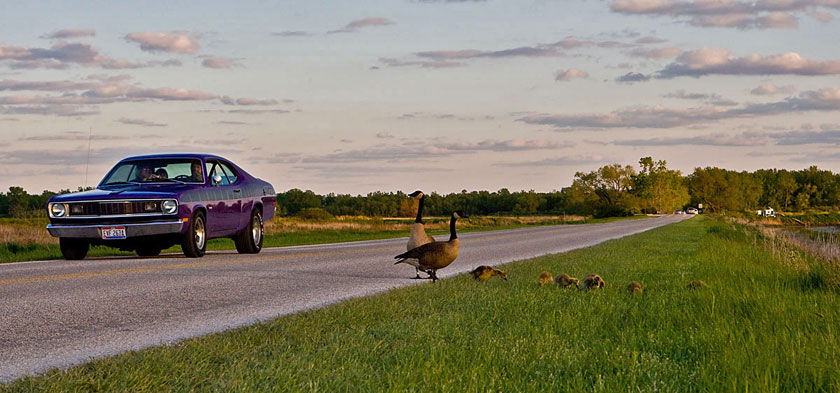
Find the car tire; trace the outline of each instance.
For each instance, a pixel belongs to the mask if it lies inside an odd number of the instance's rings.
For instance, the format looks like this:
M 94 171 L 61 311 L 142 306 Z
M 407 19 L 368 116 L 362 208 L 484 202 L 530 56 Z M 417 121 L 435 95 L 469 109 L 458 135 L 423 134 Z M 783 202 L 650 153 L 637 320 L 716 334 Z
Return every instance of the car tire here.
M 187 231 L 183 237 L 181 244 L 184 255 L 189 258 L 195 258 L 202 257 L 206 251 L 207 236 L 205 215 L 202 211 L 198 211 L 193 214 Z
M 246 254 L 255 254 L 260 252 L 263 246 L 264 228 L 261 213 L 256 209 L 254 209 L 251 214 L 248 224 L 244 230 L 238 234 L 235 239 L 236 248 L 239 253 Z
M 85 258 L 89 250 L 89 242 L 83 239 L 67 238 L 59 238 L 59 243 L 62 254 L 66 260 L 81 260 Z
M 136 255 L 143 257 L 152 257 L 160 255 L 162 250 L 160 247 L 152 245 L 141 245 L 135 249 Z

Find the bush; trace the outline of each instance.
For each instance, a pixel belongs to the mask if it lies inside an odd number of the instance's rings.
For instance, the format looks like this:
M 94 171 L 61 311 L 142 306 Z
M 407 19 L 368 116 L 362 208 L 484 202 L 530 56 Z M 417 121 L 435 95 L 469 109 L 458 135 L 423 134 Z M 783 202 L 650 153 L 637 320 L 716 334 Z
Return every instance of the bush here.
M 330 220 L 335 217 L 327 211 L 321 208 L 303 208 L 297 215 L 297 217 L 305 220 L 320 221 Z

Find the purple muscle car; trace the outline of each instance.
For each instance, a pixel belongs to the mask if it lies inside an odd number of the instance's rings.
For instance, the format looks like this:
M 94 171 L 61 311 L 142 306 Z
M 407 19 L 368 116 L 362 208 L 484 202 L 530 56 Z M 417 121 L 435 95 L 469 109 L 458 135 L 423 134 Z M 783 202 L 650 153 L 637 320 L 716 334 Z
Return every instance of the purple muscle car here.
M 263 221 L 273 219 L 276 207 L 276 192 L 270 184 L 254 177 L 222 157 L 200 154 L 165 154 L 130 157 L 117 163 L 94 190 L 53 196 L 47 206 L 50 223 L 47 228 L 51 235 L 59 238 L 61 251 L 65 259 L 76 260 L 85 258 L 91 245 L 104 245 L 134 252 L 141 256 L 156 256 L 164 249 L 179 243 L 186 257 L 200 257 L 204 255 L 207 240 L 211 238 L 233 238 L 238 253 L 259 253 L 263 243 Z

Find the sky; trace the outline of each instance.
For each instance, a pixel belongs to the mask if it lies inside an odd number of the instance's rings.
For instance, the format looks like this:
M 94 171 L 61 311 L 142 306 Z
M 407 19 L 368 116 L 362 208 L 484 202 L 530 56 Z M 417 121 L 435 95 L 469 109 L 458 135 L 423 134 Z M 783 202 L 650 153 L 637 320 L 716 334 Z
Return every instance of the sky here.
M 558 190 L 571 184 L 575 173 L 614 163 L 637 166 L 639 158 L 649 156 L 689 175 L 696 167 L 714 166 L 736 170 L 767 168 L 801 169 L 814 165 L 840 173 L 840 0 L 738 0 L 486 1 L 405 0 L 336 2 L 308 1 L 107 2 L 89 1 L 2 2 L 0 13 L 0 191 L 19 185 L 31 193 L 96 185 L 117 161 L 131 155 L 179 152 L 218 153 L 283 191 L 293 188 L 329 193 L 364 194 L 375 191 L 458 192 L 462 190 Z

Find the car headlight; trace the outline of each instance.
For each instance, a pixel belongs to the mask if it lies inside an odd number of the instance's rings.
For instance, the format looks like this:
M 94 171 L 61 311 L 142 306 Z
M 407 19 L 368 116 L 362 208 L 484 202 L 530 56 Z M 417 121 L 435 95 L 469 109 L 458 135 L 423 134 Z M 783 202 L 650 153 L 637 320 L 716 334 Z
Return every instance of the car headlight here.
M 52 203 L 50 209 L 51 214 L 55 217 L 63 217 L 66 215 L 67 209 L 66 205 L 61 203 Z
M 163 212 L 167 214 L 173 214 L 177 212 L 178 205 L 176 201 L 172 200 L 166 200 L 162 202 L 161 207 Z

